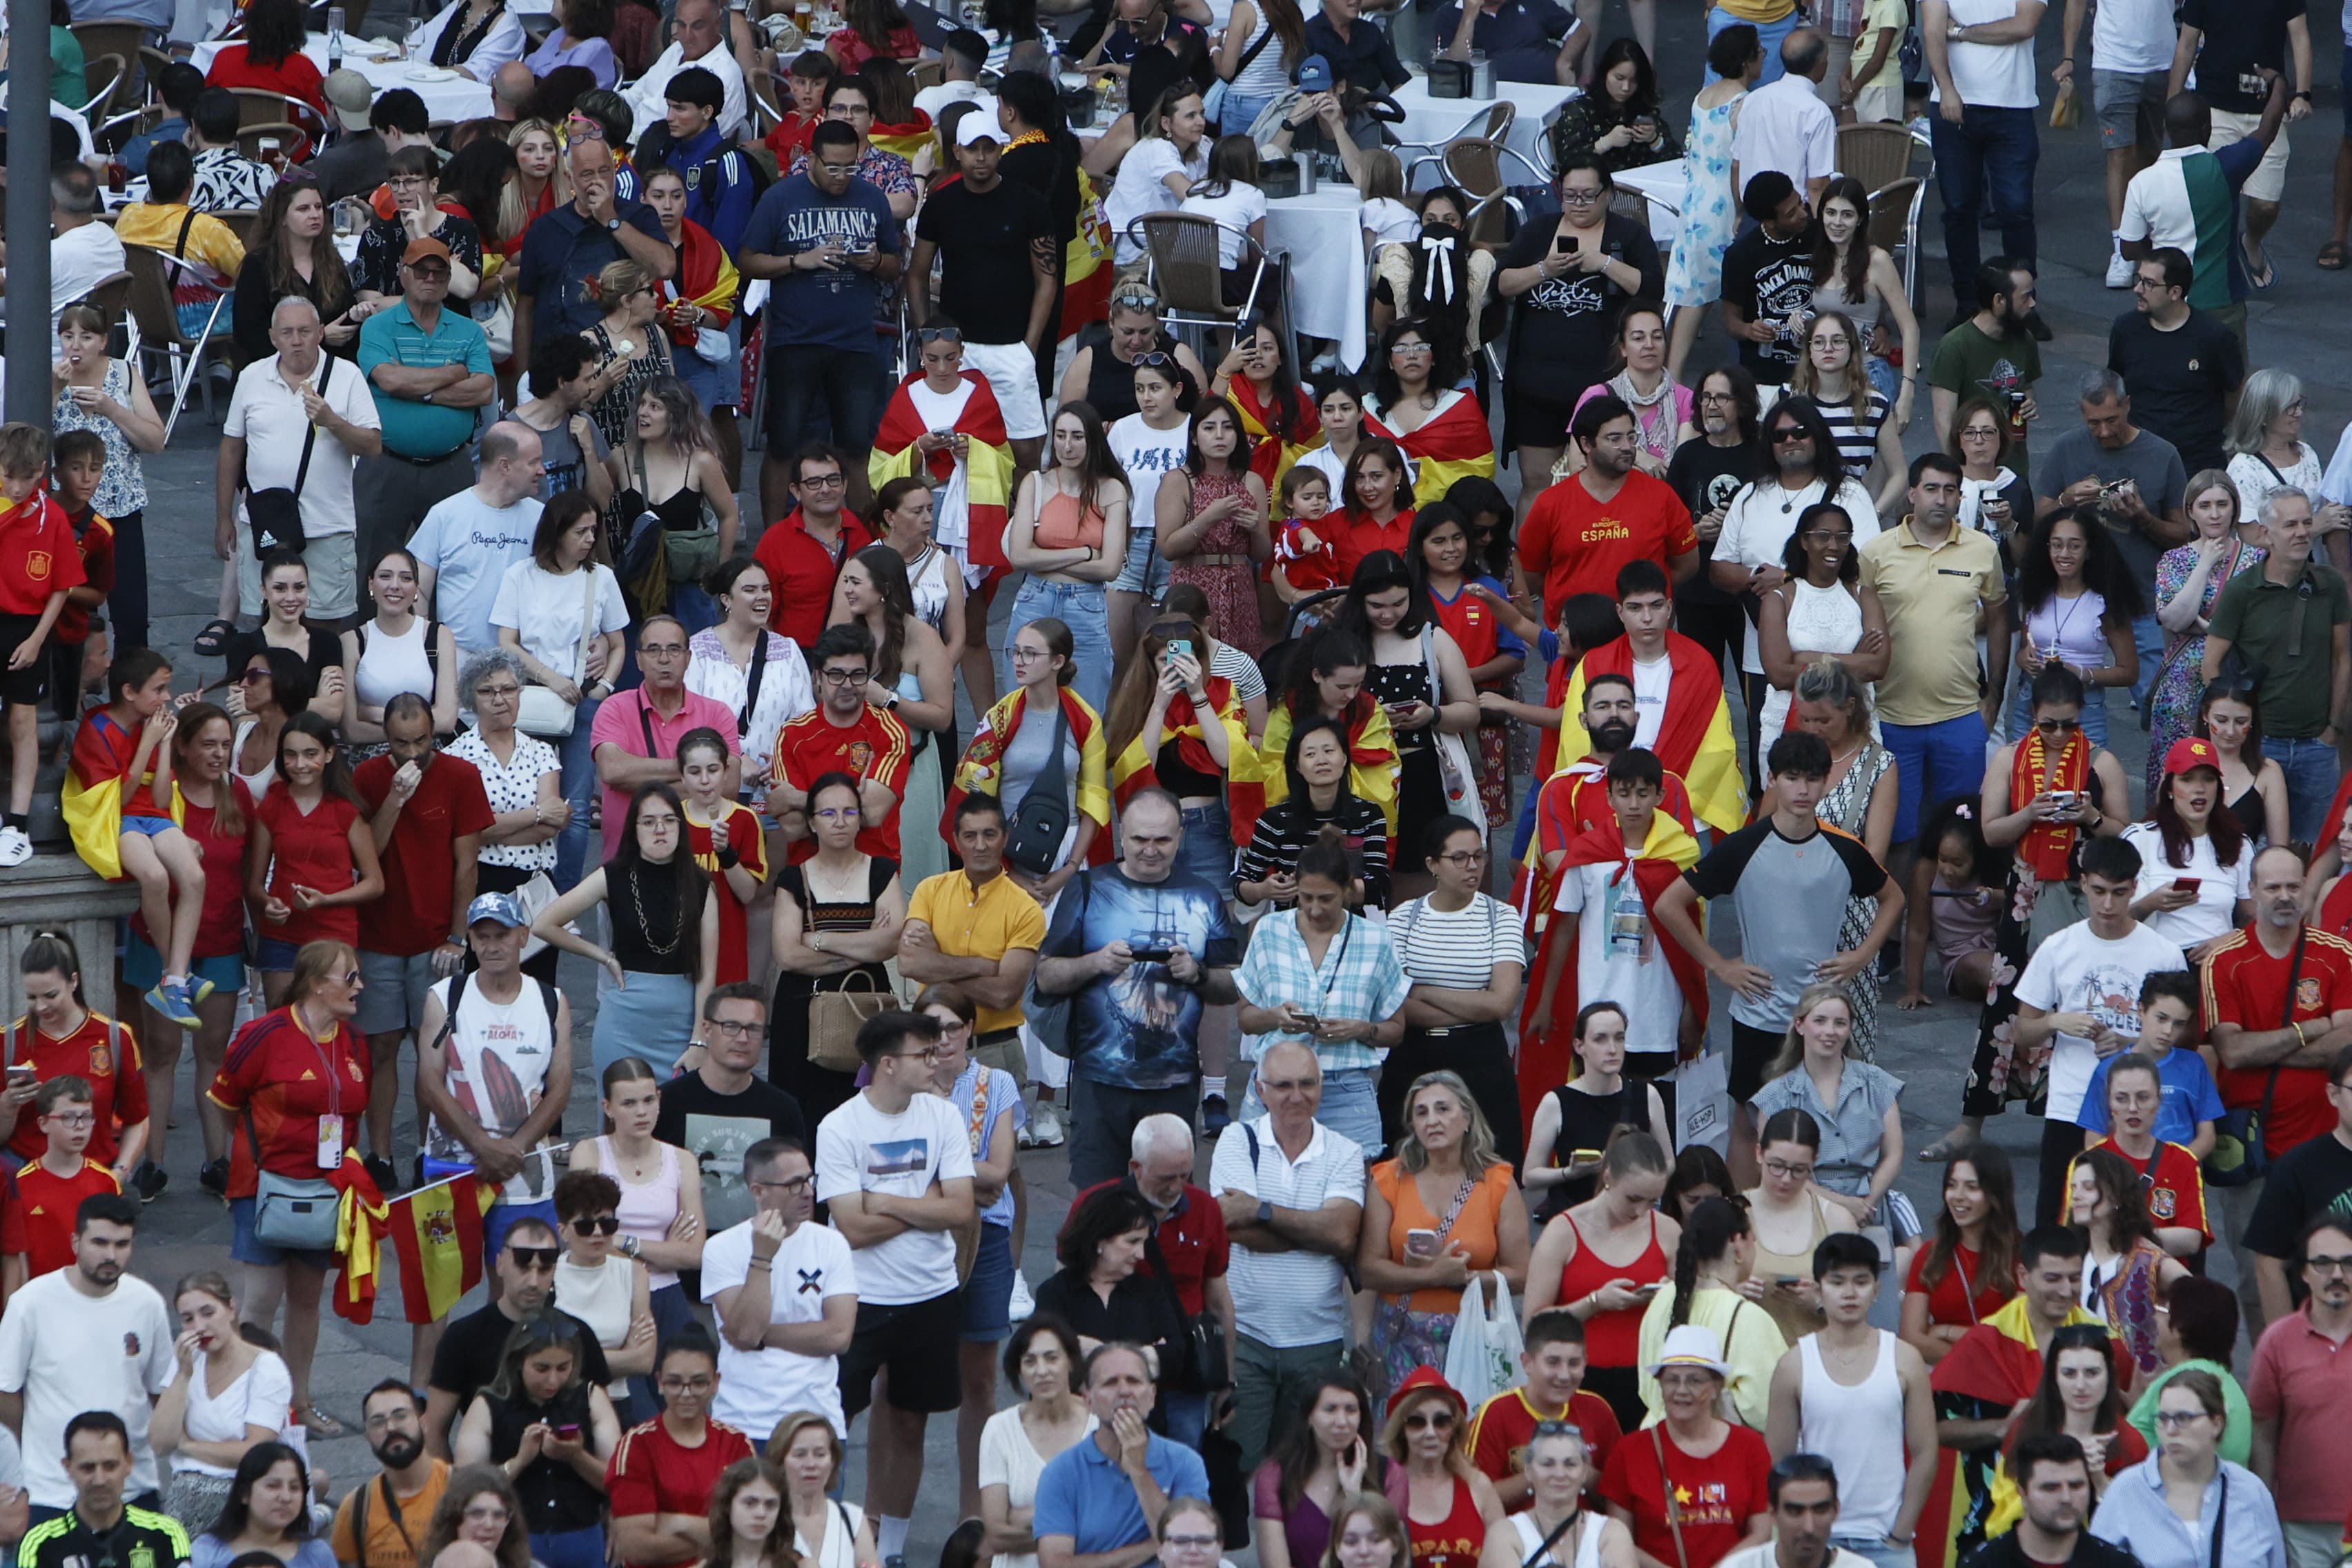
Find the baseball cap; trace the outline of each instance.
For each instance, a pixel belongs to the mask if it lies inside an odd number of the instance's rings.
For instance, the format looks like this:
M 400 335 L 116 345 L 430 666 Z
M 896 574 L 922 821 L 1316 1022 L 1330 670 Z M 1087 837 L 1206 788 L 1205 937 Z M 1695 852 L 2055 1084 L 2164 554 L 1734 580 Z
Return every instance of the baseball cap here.
M 970 146 L 985 140 L 1002 146 L 1008 139 L 999 121 L 996 100 L 991 97 L 973 100 L 973 107 L 963 115 L 957 127 L 956 145 Z
M 369 79 L 355 69 L 343 68 L 326 75 L 322 87 L 322 96 L 336 112 L 341 130 L 364 132 L 369 127 L 369 113 L 376 92 Z
M 1296 79 L 1297 87 L 1304 93 L 1326 92 L 1332 90 L 1335 81 L 1333 69 L 1327 58 L 1319 54 L 1308 55 L 1300 64 Z
M 446 244 L 436 237 L 428 236 L 412 240 L 404 252 L 401 258 L 404 265 L 413 265 L 423 259 L 436 257 L 447 262 L 453 258 Z
M 519 902 L 511 894 L 498 892 L 478 894 L 467 908 L 467 925 L 490 921 L 509 929 L 522 928 L 530 923 Z
M 2163 772 L 2167 774 L 2177 774 L 2198 767 L 2220 771 L 2218 753 L 2209 739 L 2188 737 L 2176 741 L 2169 748 L 2165 756 Z

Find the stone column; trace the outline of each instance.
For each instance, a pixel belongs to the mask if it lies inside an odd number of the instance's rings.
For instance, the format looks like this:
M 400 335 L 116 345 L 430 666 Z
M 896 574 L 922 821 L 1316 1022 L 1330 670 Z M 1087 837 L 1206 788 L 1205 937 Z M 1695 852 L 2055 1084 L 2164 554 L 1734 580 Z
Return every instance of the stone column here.
M 124 1004 L 115 992 L 117 922 L 137 910 L 137 884 L 127 880 L 110 883 L 99 879 L 74 853 L 41 852 L 21 866 L 0 869 L 0 997 L 5 997 L 5 1017 L 12 1021 L 23 1012 L 17 963 L 37 931 L 54 931 L 69 937 L 81 959 L 85 997 L 91 1009 L 120 1019 L 126 1017 Z

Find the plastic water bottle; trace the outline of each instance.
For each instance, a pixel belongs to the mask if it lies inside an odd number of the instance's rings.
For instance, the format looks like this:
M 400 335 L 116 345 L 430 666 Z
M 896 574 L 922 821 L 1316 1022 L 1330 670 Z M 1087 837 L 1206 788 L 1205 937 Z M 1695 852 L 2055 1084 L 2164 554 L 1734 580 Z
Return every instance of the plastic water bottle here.
M 329 8 L 327 19 L 327 62 L 330 74 L 342 67 L 345 22 L 345 10 L 339 5 Z

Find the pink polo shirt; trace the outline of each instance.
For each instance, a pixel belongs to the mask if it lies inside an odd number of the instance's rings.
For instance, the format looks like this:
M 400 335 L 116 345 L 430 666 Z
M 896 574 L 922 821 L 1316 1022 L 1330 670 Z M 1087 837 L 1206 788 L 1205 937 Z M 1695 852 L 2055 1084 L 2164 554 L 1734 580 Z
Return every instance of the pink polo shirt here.
M 610 696 L 599 708 L 592 726 L 591 752 L 610 742 L 632 756 L 675 759 L 677 744 L 691 730 L 711 727 L 724 738 L 730 754 L 740 755 L 732 710 L 715 700 L 688 691 L 683 693 L 683 705 L 675 717 L 666 719 L 646 703 L 643 687 Z M 599 784 L 602 790 L 604 853 L 609 860 L 618 841 L 632 794 Z
M 2352 1405 L 2352 1338 L 2339 1344 L 2314 1328 L 2307 1306 L 2268 1327 L 2258 1344 L 2247 1392 L 2252 1415 L 2258 1421 L 2277 1420 L 2277 1461 L 2271 1489 L 2282 1521 L 2340 1523 L 2352 1512 L 2352 1428 L 2343 1415 Z

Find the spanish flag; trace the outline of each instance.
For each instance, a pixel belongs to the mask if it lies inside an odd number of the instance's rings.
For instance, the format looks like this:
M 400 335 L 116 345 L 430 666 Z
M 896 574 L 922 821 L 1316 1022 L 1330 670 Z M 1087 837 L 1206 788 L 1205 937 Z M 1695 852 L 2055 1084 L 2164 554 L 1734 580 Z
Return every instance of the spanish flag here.
M 1360 693 L 1347 712 L 1350 753 L 1349 787 L 1353 795 L 1381 806 L 1391 843 L 1396 840 L 1400 761 L 1386 711 L 1369 693 Z M 1294 720 L 1287 700 L 1273 703 L 1259 748 L 1258 778 L 1247 782 L 1236 775 L 1229 778 L 1228 799 L 1236 846 L 1245 847 L 1251 841 L 1257 817 L 1268 807 L 1287 798 L 1288 778 L 1285 762 Z
M 1249 468 L 1261 478 L 1279 514 L 1279 486 L 1282 476 L 1309 448 L 1323 442 L 1313 405 L 1303 392 L 1298 396 L 1297 417 L 1276 438 L 1280 419 L 1277 410 L 1262 400 L 1258 390 L 1246 375 L 1236 375 L 1229 384 L 1228 395 L 1239 416 L 1244 434 L 1253 444 Z
M 1708 655 L 1690 639 L 1669 630 L 1665 638 L 1672 674 L 1662 727 L 1653 748 L 1666 770 L 1685 780 L 1697 819 L 1721 834 L 1744 826 L 1748 810 L 1722 679 Z M 1622 637 L 1586 655 L 1566 683 L 1558 745 L 1546 776 L 1591 752 L 1591 742 L 1580 717 L 1584 691 L 1591 677 L 1606 674 L 1633 678 L 1631 641 Z
M 1002 758 L 1024 721 L 1052 722 L 1029 714 L 1026 689 L 1016 689 L 988 710 L 956 767 L 939 827 L 942 837 L 952 841 L 956 809 L 967 794 L 999 795 L 1003 781 Z M 1075 787 L 1077 812 L 1105 830 L 1109 826 L 1111 801 L 1106 734 L 1099 716 L 1073 689 L 1060 688 L 1061 709 L 1079 745 L 1081 762 Z M 1106 864 L 1112 858 L 1108 833 L 1097 833 L 1094 858 Z
M 918 109 L 912 121 L 894 123 L 874 123 L 867 138 L 872 146 L 898 154 L 911 163 L 926 149 L 932 145 L 934 129 L 929 114 Z
M 919 370 L 905 378 L 886 408 L 869 458 L 869 485 L 877 489 L 892 479 L 916 476 L 919 469 L 933 484 L 943 486 L 934 521 L 934 538 L 962 563 L 996 570 L 1009 569 L 1003 548 L 1013 462 L 999 403 L 985 376 L 974 370 L 962 371 L 963 390 L 936 402 L 961 399 L 948 426 L 970 437 L 969 453 L 961 459 L 947 448 L 923 456 L 915 443 L 940 424 L 917 407 L 910 388 L 926 378 Z
M 710 319 L 705 323 L 712 330 L 725 332 L 742 285 L 740 273 L 723 247 L 707 229 L 689 219 L 683 221 L 678 276 L 657 284 L 658 301 L 665 305 L 682 303 L 697 306 Z M 672 342 L 681 347 L 693 347 L 698 331 L 669 324 L 666 329 Z
M 1212 713 L 1225 733 L 1230 766 L 1220 767 L 1205 746 L 1203 721 L 1189 693 L 1178 693 L 1168 704 L 1159 734 L 1148 747 L 1143 733 L 1132 738 L 1112 763 L 1112 792 L 1115 804 L 1122 809 L 1138 791 L 1159 784 L 1155 765 L 1160 749 L 1173 741 L 1184 764 L 1206 775 L 1224 774 L 1230 784 L 1256 782 L 1260 765 L 1259 754 L 1247 743 L 1244 710 L 1229 679 L 1210 675 L 1203 683 Z
M 354 1152 L 347 1152 L 344 1167 L 333 1179 L 341 1191 L 335 1250 L 341 1262 L 333 1307 L 339 1315 L 358 1323 L 371 1322 L 383 1271 L 383 1246 L 388 1237 L 399 1261 L 404 1320 L 414 1325 L 441 1321 L 483 1276 L 485 1249 L 481 1216 L 496 1197 L 496 1189 L 480 1184 L 470 1172 L 413 1192 L 387 1205 Z
M 1115 271 L 1112 262 L 1113 234 L 1108 218 L 1103 189 L 1095 178 L 1080 168 L 1076 176 L 1079 184 L 1080 202 L 1076 231 L 1065 247 L 1064 291 L 1057 335 L 1069 336 L 1087 324 L 1107 320 Z
M 1442 498 L 1455 480 L 1473 476 L 1492 479 L 1496 471 L 1496 456 L 1486 416 L 1475 398 L 1465 391 L 1455 389 L 1440 394 L 1436 412 L 1416 430 L 1402 437 L 1383 424 L 1378 414 L 1368 409 L 1364 423 L 1365 434 L 1395 441 L 1406 457 L 1419 465 L 1413 495 L 1414 510 Z

